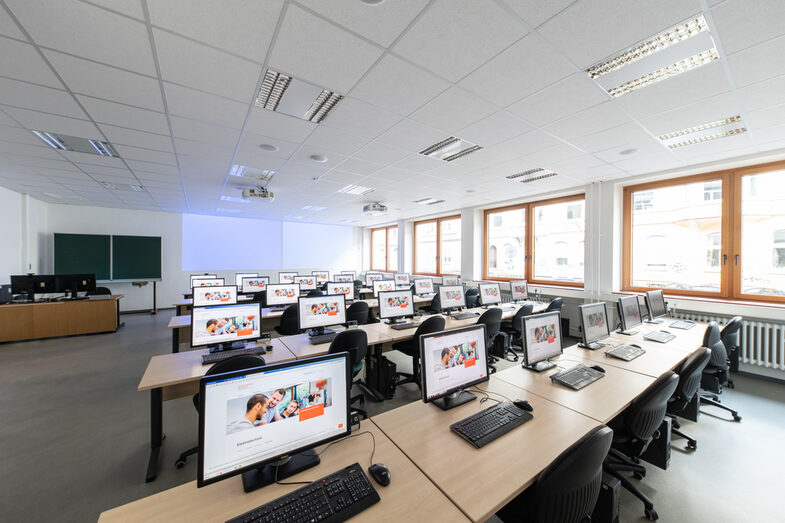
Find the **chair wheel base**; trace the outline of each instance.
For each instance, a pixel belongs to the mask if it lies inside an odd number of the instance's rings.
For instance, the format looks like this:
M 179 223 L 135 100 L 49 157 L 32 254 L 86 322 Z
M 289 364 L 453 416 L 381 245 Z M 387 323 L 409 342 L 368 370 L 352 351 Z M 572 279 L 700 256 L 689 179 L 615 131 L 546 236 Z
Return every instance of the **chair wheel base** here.
M 637 471 L 633 473 L 633 477 L 638 480 L 642 480 L 645 476 L 645 473 L 642 473 Z
M 742 417 L 738 415 L 734 415 L 734 417 L 733 415 L 734 421 L 740 422 L 742 419 Z
M 654 521 L 658 519 L 658 515 L 656 511 L 652 508 L 653 509 L 646 509 L 644 510 L 646 518 L 651 521 Z
M 697 448 L 697 443 L 696 441 L 690 442 L 688 440 L 687 444 L 687 448 L 692 450 L 696 450 Z
M 179 459 L 175 461 L 175 465 L 176 469 L 180 469 L 184 468 L 186 463 L 185 460 L 181 459 Z

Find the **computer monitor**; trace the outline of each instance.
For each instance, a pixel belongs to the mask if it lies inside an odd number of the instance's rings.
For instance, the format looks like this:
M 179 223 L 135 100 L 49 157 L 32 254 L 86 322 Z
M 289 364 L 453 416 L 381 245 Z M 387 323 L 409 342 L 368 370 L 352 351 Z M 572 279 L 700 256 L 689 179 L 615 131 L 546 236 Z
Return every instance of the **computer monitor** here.
M 356 271 L 349 270 L 345 270 L 340 273 L 341 274 L 348 274 L 352 276 L 352 282 L 355 278 L 356 280 Z
M 522 317 L 523 367 L 539 372 L 556 366 L 549 359 L 562 353 L 561 321 L 560 312 L 557 311 Z
M 379 291 L 388 291 L 395 290 L 396 286 L 394 280 L 374 280 L 372 284 L 373 292 L 373 297 L 378 297 Z
M 258 273 L 254 273 L 248 272 L 250 273 L 236 273 L 235 276 L 235 284 L 239 290 L 240 287 L 241 289 L 242 283 L 242 278 L 247 277 L 255 277 L 259 276 Z
M 28 294 L 28 301 L 34 301 L 35 294 L 48 294 L 56 292 L 56 280 L 54 275 L 10 275 L 10 281 L 13 294 Z
M 55 292 L 62 293 L 70 292 L 72 299 L 76 297 L 78 292 L 96 291 L 96 277 L 94 273 L 89 274 L 64 274 L 55 276 Z
M 394 273 L 394 279 L 397 286 L 407 286 L 407 287 L 411 285 L 410 280 L 410 275 L 407 273 Z
M 0 304 L 12 303 L 13 297 L 12 287 L 9 283 L 9 285 L 0 285 Z
M 198 287 L 217 286 L 222 286 L 226 284 L 224 278 L 192 278 L 192 288 Z
M 297 272 L 279 272 L 278 275 L 278 283 L 294 283 L 294 278 L 299 275 L 298 274 Z
M 661 319 L 656 319 L 667 315 L 667 311 L 663 291 L 660 289 L 656 290 L 648 291 L 645 294 L 645 300 L 649 315 L 648 323 L 663 323 Z
M 420 339 L 420 348 L 422 384 L 422 396 L 424 403 L 432 402 L 444 410 L 449 409 L 475 399 L 475 395 L 463 389 L 488 380 L 488 367 L 485 343 L 486 337 L 485 325 L 479 324 L 463 328 L 423 335 Z
M 521 280 L 517 281 L 511 281 L 510 283 L 511 295 L 512 301 L 517 301 L 524 300 L 528 299 L 528 289 L 526 280 Z
M 348 282 L 327 282 L 327 286 L 326 291 L 328 295 L 340 294 L 344 295 L 347 301 L 354 299 L 354 287 L 352 283 Z
M 414 316 L 414 303 L 413 296 L 410 290 L 394 290 L 390 291 L 379 291 L 378 296 L 379 319 L 388 319 L 390 323 L 396 323 L 402 320 L 402 318 Z
M 216 305 L 228 305 L 237 303 L 237 286 L 216 286 L 214 287 L 197 287 L 193 289 L 193 307 L 200 307 Z
M 252 276 L 250 277 L 243 277 L 241 280 L 240 292 L 246 294 L 254 294 L 256 293 L 265 292 L 269 282 L 269 277 L 265 276 Z
M 463 287 L 458 285 L 447 286 L 443 285 L 439 287 L 439 297 L 442 311 L 449 311 L 454 309 L 458 309 L 466 307 L 466 302 Z
M 220 305 L 192 308 L 191 341 L 191 347 L 199 347 L 210 346 L 211 352 L 241 348 L 233 343 L 254 340 L 261 337 L 261 328 L 260 303 L 248 303 L 229 305 Z
M 482 306 L 488 306 L 501 303 L 501 293 L 499 283 L 479 283 L 479 301 Z
M 217 274 L 209 273 L 205 273 L 201 274 L 193 274 L 189 276 L 189 288 L 193 288 L 194 287 L 193 282 L 194 279 L 205 279 L 218 278 Z
M 323 356 L 202 377 L 199 387 L 199 440 L 197 486 L 201 487 L 242 473 L 244 490 L 248 492 L 288 477 L 320 463 L 313 448 L 350 434 L 348 393 L 351 381 L 349 354 L 342 352 Z
M 619 299 L 617 303 L 617 307 L 621 323 L 622 330 L 618 331 L 622 334 L 629 335 L 633 335 L 637 333 L 633 328 L 642 324 L 640 306 L 637 296 L 626 296 Z
M 326 326 L 346 324 L 346 310 L 345 297 L 342 293 L 335 295 L 329 295 L 309 297 L 300 297 L 298 304 L 298 312 L 299 326 L 300 330 L 310 330 L 309 334 L 313 336 L 331 332 L 329 329 L 325 329 Z
M 381 273 L 377 272 L 369 272 L 365 274 L 366 278 L 366 286 L 368 287 L 372 287 L 373 283 L 373 281 L 383 279 L 383 275 Z
M 300 285 L 296 283 L 291 283 L 287 284 L 268 284 L 266 291 L 266 304 L 269 306 L 279 306 L 296 304 L 300 295 Z
M 312 271 L 312 275 L 316 278 L 316 284 L 321 285 L 329 281 L 329 271 L 323 270 L 319 270 L 317 271 Z
M 354 279 L 354 277 L 350 274 L 334 274 L 333 277 L 333 281 L 339 283 L 353 283 Z
M 600 348 L 604 345 L 596 342 L 607 337 L 611 334 L 608 322 L 607 303 L 603 302 L 579 305 L 579 311 L 581 330 L 582 342 L 578 345 L 585 348 L 594 349 Z
M 414 280 L 415 292 L 417 295 L 430 294 L 434 294 L 433 281 L 429 278 L 418 278 Z
M 442 276 L 442 285 L 449 286 L 460 285 L 460 278 L 457 276 Z
M 317 288 L 316 276 L 301 276 L 299 275 L 294 277 L 294 283 L 299 283 L 301 291 L 313 290 Z

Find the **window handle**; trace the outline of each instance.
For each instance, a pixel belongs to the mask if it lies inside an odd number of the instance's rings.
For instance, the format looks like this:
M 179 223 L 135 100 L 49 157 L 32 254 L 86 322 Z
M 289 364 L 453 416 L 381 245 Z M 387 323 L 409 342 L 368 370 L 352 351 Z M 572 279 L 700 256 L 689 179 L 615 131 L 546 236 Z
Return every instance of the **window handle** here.
M 727 260 L 727 256 L 728 255 L 724 254 L 722 256 L 722 264 L 723 266 L 726 265 Z
M 740 256 L 741 255 L 737 254 L 735 256 L 735 263 L 738 267 L 739 264 Z

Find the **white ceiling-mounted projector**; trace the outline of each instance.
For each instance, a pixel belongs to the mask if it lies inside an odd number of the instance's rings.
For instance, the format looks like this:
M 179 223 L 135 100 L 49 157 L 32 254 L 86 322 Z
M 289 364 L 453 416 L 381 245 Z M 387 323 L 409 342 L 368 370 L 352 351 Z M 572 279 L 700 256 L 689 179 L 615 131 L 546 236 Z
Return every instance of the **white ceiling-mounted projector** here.
M 387 207 L 379 202 L 374 202 L 364 205 L 363 210 L 364 214 L 371 216 L 377 216 L 385 214 L 387 211 Z
M 258 187 L 256 188 L 247 188 L 243 190 L 242 195 L 245 198 L 251 198 L 267 200 L 272 201 L 274 200 L 274 193 L 263 187 Z

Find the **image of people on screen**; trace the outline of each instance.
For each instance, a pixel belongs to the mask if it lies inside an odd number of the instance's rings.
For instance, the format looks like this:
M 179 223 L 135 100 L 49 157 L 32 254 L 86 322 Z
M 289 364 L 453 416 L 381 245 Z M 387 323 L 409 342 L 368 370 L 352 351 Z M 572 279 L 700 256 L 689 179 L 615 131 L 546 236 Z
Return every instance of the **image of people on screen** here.
M 294 298 L 297 294 L 296 289 L 292 287 L 286 288 L 275 288 L 272 293 L 275 297 L 284 298 Z
M 628 319 L 628 323 L 632 324 L 636 324 L 640 322 L 640 310 L 638 305 L 636 301 L 628 301 L 622 305 L 625 317 Z
M 235 334 L 238 336 L 249 336 L 257 329 L 256 324 L 256 315 L 250 315 L 248 316 L 227 317 L 215 318 L 211 318 L 206 321 L 205 328 L 205 332 L 210 336 L 218 336 L 230 334 Z
M 462 297 L 462 295 L 461 291 L 445 291 L 444 296 L 445 300 L 450 302 L 455 301 L 460 301 Z
M 409 306 L 409 296 L 397 296 L 395 297 L 391 297 L 387 298 L 387 307 L 406 308 Z
M 551 343 L 555 342 L 556 328 L 555 324 L 548 324 L 536 327 L 532 327 L 530 335 L 532 340 L 536 343 Z
M 497 298 L 499 295 L 499 291 L 498 287 L 494 286 L 483 286 L 483 294 L 488 298 Z
M 200 297 L 200 301 L 203 303 L 211 302 L 209 303 L 229 302 L 232 298 L 232 291 L 225 290 L 227 291 L 210 291 L 206 292 Z
M 226 434 L 232 434 L 254 428 L 258 423 L 262 423 L 262 418 L 266 415 L 270 401 L 266 395 L 259 393 L 251 396 L 245 403 L 245 414 L 237 419 L 227 423 Z
M 337 315 L 339 310 L 339 303 L 336 301 L 322 301 L 317 303 L 313 303 L 310 307 L 309 313 L 315 316 L 322 315 L 326 315 L 330 316 Z
M 349 285 L 335 285 L 331 287 L 332 289 L 331 294 L 336 294 L 353 295 L 353 286 Z
M 605 328 L 605 313 L 601 311 L 599 312 L 590 312 L 585 315 L 587 323 L 590 328 Z
M 243 282 L 247 288 L 251 288 L 255 289 L 264 290 L 267 284 L 267 281 L 263 279 L 244 279 Z
M 433 371 L 437 373 L 456 367 L 472 367 L 476 362 L 476 340 L 464 343 L 445 347 L 433 351 L 435 362 Z

